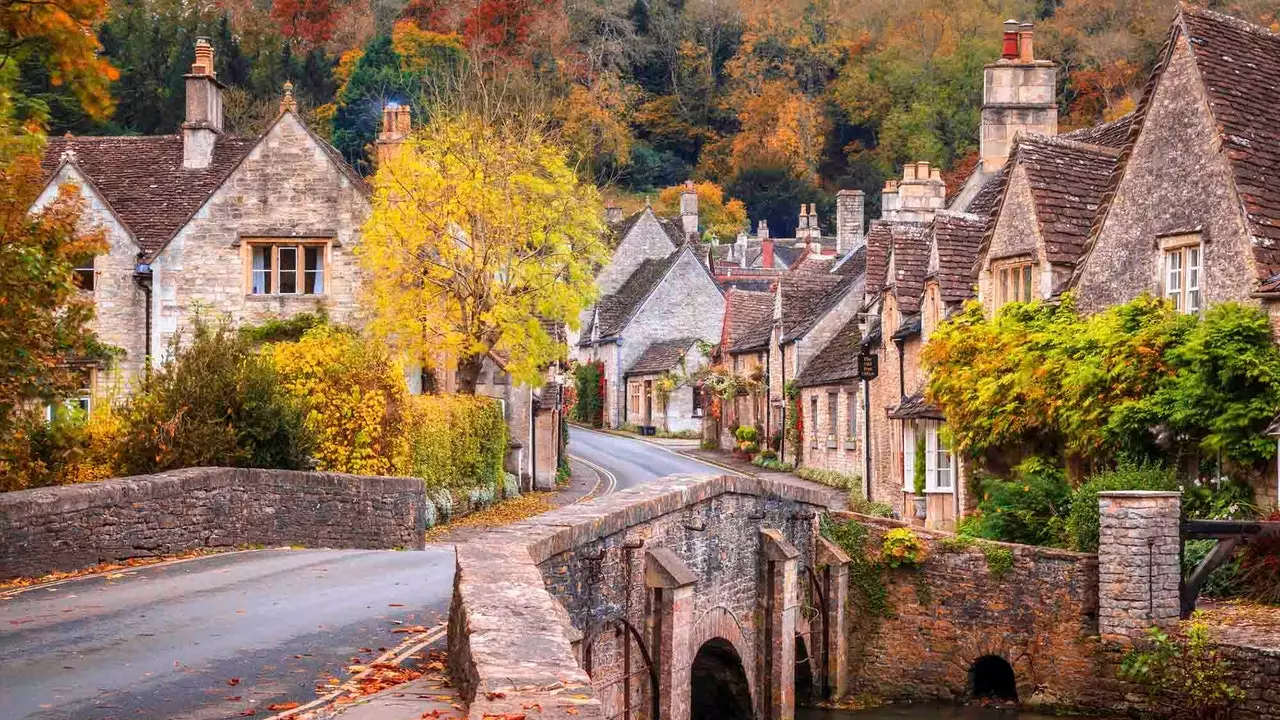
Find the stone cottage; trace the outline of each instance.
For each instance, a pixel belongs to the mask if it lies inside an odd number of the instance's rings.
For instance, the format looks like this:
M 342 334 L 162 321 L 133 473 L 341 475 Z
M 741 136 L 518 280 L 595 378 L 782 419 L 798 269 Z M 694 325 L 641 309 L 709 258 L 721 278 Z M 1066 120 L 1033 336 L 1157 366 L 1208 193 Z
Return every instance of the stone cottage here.
M 608 427 L 618 427 L 624 420 L 627 404 L 625 376 L 649 347 L 658 342 L 688 338 L 713 344 L 721 332 L 724 313 L 724 294 L 697 252 L 696 243 L 687 243 L 661 257 L 644 257 L 611 293 L 604 290 L 613 283 L 602 286 L 603 295 L 591 310 L 582 328 L 577 355 L 579 362 L 602 362 L 606 381 L 604 416 Z
M 699 433 L 705 413 L 704 397 L 695 375 L 707 365 L 708 356 L 700 347 L 700 339 L 688 337 L 655 342 L 649 345 L 624 374 L 627 397 L 623 423 L 643 428 L 646 432 L 659 431 L 674 433 Z
M 765 363 L 769 325 L 765 322 L 772 318 L 776 288 L 764 293 L 730 287 L 726 292 L 725 314 L 719 342 L 715 349 L 713 360 L 719 369 L 749 383 L 752 388 L 745 388 L 731 399 L 711 399 L 717 412 L 704 414 L 704 438 L 715 440 L 720 447 L 727 448 L 733 444 L 733 434 L 738 426 L 744 425 L 763 428 L 765 412 Z M 746 334 L 758 328 L 759 338 L 749 339 Z
M 78 269 L 82 289 L 93 296 L 97 312 L 94 329 L 102 340 L 125 351 L 117 367 L 94 369 L 97 396 L 128 391 L 151 356 L 161 360 L 170 341 L 200 311 L 230 317 L 234 323 L 253 322 L 324 309 L 337 323 L 358 321 L 357 287 L 361 279 L 352 252 L 370 208 L 368 186 L 331 146 L 313 134 L 298 116 L 287 86 L 278 117 L 259 138 L 238 138 L 223 132 L 222 86 L 213 69 L 213 47 L 200 38 L 191 72 L 186 75 L 186 118 L 179 135 L 131 137 L 51 137 L 42 162 L 50 177 L 35 206 L 50 202 L 63 184 L 76 184 L 85 202 L 84 224 L 104 229 L 110 248 Z

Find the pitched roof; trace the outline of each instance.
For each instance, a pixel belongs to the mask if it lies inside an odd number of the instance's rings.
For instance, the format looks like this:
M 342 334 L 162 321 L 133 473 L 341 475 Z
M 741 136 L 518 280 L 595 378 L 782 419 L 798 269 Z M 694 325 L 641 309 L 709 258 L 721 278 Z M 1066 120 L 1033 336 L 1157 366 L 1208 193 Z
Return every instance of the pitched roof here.
M 1082 253 L 1120 151 L 1111 148 L 1044 136 L 1024 135 L 1016 139 L 1013 155 L 1026 171 L 1045 248 L 1045 254 L 1050 263 L 1074 264 Z
M 1178 15 L 1187 32 L 1208 98 L 1210 108 L 1216 119 L 1224 153 L 1230 162 L 1237 190 L 1242 200 L 1260 278 L 1266 278 L 1280 271 L 1280 127 L 1275 114 L 1280 104 L 1280 35 L 1235 18 L 1199 8 L 1182 6 Z
M 731 289 L 752 292 L 758 292 L 772 294 L 776 281 L 776 277 L 746 275 L 742 276 L 735 275 L 727 277 L 719 277 L 718 281 L 722 287 L 727 290 Z
M 847 294 L 854 284 L 856 277 L 852 275 L 842 275 L 807 273 L 791 273 L 782 278 L 782 343 L 790 342 L 803 336 L 833 307 Z
M 945 419 L 939 409 L 935 406 L 926 402 L 922 394 L 916 393 L 902 400 L 898 406 L 888 411 L 888 417 L 892 419 L 932 419 L 941 420 Z
M 797 385 L 804 387 L 824 385 L 857 378 L 857 356 L 862 338 L 860 332 L 858 318 L 854 317 L 847 322 L 832 338 L 822 350 L 810 360 L 797 379 Z
M 598 324 L 598 338 L 603 339 L 614 336 L 622 329 L 676 263 L 684 249 L 682 248 L 673 252 L 664 258 L 648 258 L 643 261 L 615 293 L 602 297 L 597 304 Z M 588 340 L 590 335 L 584 334 Z
M 973 268 L 986 227 L 986 220 L 976 215 L 942 211 L 935 216 L 932 226 L 933 235 L 938 257 L 938 266 L 935 273 L 942 301 L 949 303 L 961 302 L 971 297 L 974 283 Z
M 645 374 L 658 374 L 672 370 L 678 365 L 695 342 L 696 338 L 680 338 L 652 343 L 648 346 L 627 372 L 623 376 L 629 376 Z
M 893 241 L 892 256 L 896 277 L 886 279 L 886 287 L 892 286 L 901 312 L 905 314 L 917 313 L 919 307 L 919 303 L 927 270 L 929 254 L 929 236 L 927 228 L 917 225 L 894 224 L 898 226 L 893 229 Z
M 646 212 L 652 213 L 660 226 L 674 245 L 678 248 L 684 244 L 686 240 L 681 221 L 677 218 L 662 217 L 653 212 L 651 206 L 646 206 L 620 221 L 608 224 L 606 230 L 609 240 L 609 245 L 614 248 L 628 235 Z
M 741 339 L 746 332 L 764 320 L 771 320 L 775 301 L 774 292 L 755 292 L 737 289 L 733 289 L 726 296 L 725 318 L 727 333 L 727 344 L 731 347 Z
M 1004 186 L 1008 173 L 1006 164 L 988 178 L 969 203 L 966 209 L 967 212 L 989 219 L 998 207 L 1004 193 Z
M 774 323 L 771 313 L 742 330 L 737 339 L 729 345 L 729 354 L 738 354 L 763 350 L 769 347 Z
M 198 171 L 183 168 L 183 139 L 181 135 L 159 136 L 79 137 L 53 137 L 48 140 L 41 166 L 49 177 L 60 167 L 65 152 L 71 151 L 74 164 L 92 183 L 138 242 L 143 251 L 149 254 L 156 252 L 183 226 L 239 163 L 256 143 L 255 139 L 221 136 L 215 144 L 209 167 Z
M 904 317 L 897 331 L 896 330 L 890 338 L 896 341 L 901 340 L 920 335 L 922 326 L 920 313 L 915 313 Z
M 1117 149 L 1122 149 L 1126 143 L 1135 115 L 1131 112 L 1115 120 L 1061 134 L 1059 138 L 1095 145 Z

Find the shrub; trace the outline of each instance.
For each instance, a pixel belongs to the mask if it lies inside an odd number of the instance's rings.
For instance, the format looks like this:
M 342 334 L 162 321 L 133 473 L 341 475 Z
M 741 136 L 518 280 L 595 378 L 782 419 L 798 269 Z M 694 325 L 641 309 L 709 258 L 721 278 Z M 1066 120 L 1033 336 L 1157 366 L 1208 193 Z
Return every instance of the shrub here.
M 491 486 L 483 485 L 470 488 L 468 499 L 468 507 L 473 511 L 484 509 L 492 505 L 495 499 L 495 494 L 494 490 Z
M 923 432 L 918 432 L 917 435 L 914 459 L 913 492 L 916 497 L 921 497 L 925 496 L 927 468 L 927 454 L 925 436 Z
M 1189 720 L 1215 720 L 1228 717 L 1232 706 L 1245 698 L 1244 691 L 1230 683 L 1230 665 L 1213 643 L 1207 625 L 1196 616 L 1180 636 L 1172 636 L 1157 628 L 1149 629 L 1147 646 L 1132 649 L 1123 657 L 1120 675 L 1145 687 L 1154 705 L 1168 717 Z
M 1038 458 L 1032 458 L 1016 467 L 1013 480 L 988 477 L 978 480 L 980 495 L 977 512 L 972 519 L 962 525 L 961 532 L 988 539 L 1016 543 L 1059 546 L 1063 544 L 1063 521 L 1070 504 L 1071 491 L 1061 470 L 1048 462 Z
M 437 521 L 440 523 L 447 523 L 453 518 L 453 498 L 451 493 L 448 489 L 442 488 L 437 488 L 428 492 L 429 497 L 437 515 Z
M 511 473 L 507 472 L 503 474 L 502 491 L 502 498 L 509 499 L 520 496 L 520 485 L 519 478 Z
M 422 478 L 430 488 L 463 489 L 479 486 L 497 487 L 503 476 L 503 463 L 507 447 L 507 429 L 500 404 L 489 398 L 466 395 L 424 395 L 409 397 L 409 456 L 407 474 Z
M 319 470 L 367 475 L 387 475 L 401 471 L 408 448 L 406 429 L 406 406 L 408 394 L 401 366 L 392 361 L 381 344 L 367 341 L 354 332 L 327 325 L 319 325 L 305 332 L 298 342 L 275 344 L 268 352 L 285 388 L 306 410 L 306 424 L 315 439 L 314 457 Z
M 753 464 L 767 470 L 778 472 L 791 472 L 795 469 L 793 464 L 789 462 L 785 462 L 775 459 L 765 459 L 760 456 L 756 456 L 752 461 Z
M 758 452 L 759 449 L 755 442 L 743 442 L 739 444 L 739 450 L 745 453 L 752 454 Z
M 918 567 L 923 564 L 926 558 L 926 551 L 924 543 L 910 528 L 900 527 L 888 530 L 884 535 L 882 543 L 883 560 L 887 566 L 892 568 L 909 567 Z
M 576 400 L 571 411 L 575 420 L 597 427 L 603 427 L 604 389 L 605 379 L 603 362 L 596 361 L 578 365 L 574 370 L 574 396 Z
M 796 473 L 803 479 L 838 488 L 850 490 L 861 487 L 861 477 L 849 475 L 835 471 L 809 467 L 802 467 Z
M 735 437 L 739 443 L 756 443 L 759 436 L 758 430 L 754 426 L 746 425 L 738 427 L 734 432 Z
M 270 318 L 257 325 L 243 325 L 238 329 L 241 336 L 256 344 L 283 342 L 295 342 L 302 339 L 307 332 L 319 326 L 327 325 L 329 319 L 326 311 L 322 308 L 315 313 L 306 312 L 293 315 L 287 318 Z
M 306 467 L 313 441 L 302 408 L 289 394 L 271 362 L 256 351 L 251 342 L 234 332 L 226 321 L 211 323 L 198 316 L 193 323 L 189 343 L 184 344 L 182 332 L 175 335 L 169 347 L 170 361 L 157 369 L 121 410 L 120 470 L 128 474 L 143 474 L 190 466 L 223 466 L 298 469 Z
M 981 542 L 979 547 L 985 558 L 988 570 L 992 578 L 1000 579 L 1013 569 L 1013 553 L 1011 549 L 989 542 Z
M 16 411 L 10 417 L 10 433 L 0 441 L 0 492 L 104 479 L 113 476 L 116 463 L 118 420 L 108 408 L 89 418 L 77 407 L 56 405 L 48 422 L 43 408 L 31 407 Z
M 760 453 L 760 458 L 767 460 L 772 460 L 778 458 L 778 454 L 775 450 L 768 448 L 764 448 Z
M 974 538 L 966 535 L 959 534 L 940 538 L 936 543 L 936 547 L 942 552 L 949 553 L 956 553 L 965 552 L 975 544 Z
M 893 517 L 894 513 L 892 506 L 885 503 L 870 501 L 856 494 L 861 490 L 855 489 L 850 491 L 848 502 L 848 509 L 851 512 L 878 517 L 889 518 Z
M 1069 546 L 1078 551 L 1087 552 L 1097 552 L 1099 540 L 1099 512 L 1097 496 L 1099 492 L 1129 490 L 1178 490 L 1178 484 L 1173 471 L 1156 466 L 1126 464 L 1114 470 L 1096 475 L 1079 487 L 1072 495 L 1070 511 L 1065 526 Z

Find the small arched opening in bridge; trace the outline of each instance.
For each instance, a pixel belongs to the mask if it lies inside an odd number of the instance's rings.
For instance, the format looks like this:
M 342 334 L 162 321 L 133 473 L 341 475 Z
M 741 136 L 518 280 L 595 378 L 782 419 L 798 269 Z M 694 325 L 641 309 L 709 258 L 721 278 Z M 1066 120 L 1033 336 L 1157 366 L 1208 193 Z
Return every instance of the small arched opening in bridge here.
M 732 644 L 722 638 L 713 638 L 699 648 L 691 667 L 690 720 L 750 720 L 753 716 L 752 704 L 747 676 L 740 656 Z
M 1016 679 L 1012 666 L 1004 658 L 994 655 L 986 655 L 975 661 L 969 670 L 969 687 L 971 697 L 975 699 L 984 698 L 1007 701 L 1017 701 Z
M 795 660 L 796 664 L 794 679 L 795 696 L 796 705 L 811 705 L 815 700 L 814 674 L 815 670 L 813 658 L 809 654 L 803 635 L 796 634 L 795 639 Z

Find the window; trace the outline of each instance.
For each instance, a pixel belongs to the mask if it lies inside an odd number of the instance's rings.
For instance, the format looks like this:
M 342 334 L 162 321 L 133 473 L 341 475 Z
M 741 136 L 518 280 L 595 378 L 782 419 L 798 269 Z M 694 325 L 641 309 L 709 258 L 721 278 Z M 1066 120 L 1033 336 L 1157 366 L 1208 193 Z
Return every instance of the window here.
M 96 282 L 95 261 L 93 256 L 88 256 L 77 261 L 74 271 L 74 282 L 82 291 L 93 292 L 96 287 Z
M 834 392 L 828 392 L 827 397 L 828 430 L 827 437 L 827 448 L 836 448 L 836 443 L 838 431 L 838 395 Z
M 692 396 L 692 417 L 702 417 L 703 413 L 703 389 L 701 385 L 695 385 L 691 388 Z
M 994 270 L 996 284 L 995 290 L 997 302 L 997 307 L 1013 302 L 1030 302 L 1032 298 L 1032 277 L 1033 267 L 1031 262 L 1026 261 L 999 265 Z
M 629 392 L 629 403 L 631 412 L 638 416 L 641 411 L 641 384 L 638 382 L 632 382 L 628 384 Z
M 927 470 L 926 489 L 931 492 L 951 492 L 954 486 L 953 458 L 940 423 L 931 422 L 926 425 L 926 466 Z
M 87 416 L 92 410 L 97 368 L 86 367 L 75 370 L 79 382 L 78 387 L 74 394 L 63 402 L 64 408 L 82 411 Z M 56 406 L 52 404 L 45 407 L 45 417 L 47 422 L 52 422 Z
M 859 410 L 857 399 L 857 394 L 850 391 L 847 395 L 846 449 L 851 450 L 855 449 L 855 445 L 857 440 L 857 425 Z
M 251 294 L 291 294 L 316 295 L 325 293 L 325 261 L 326 245 L 322 243 L 250 243 L 250 270 L 249 285 Z
M 1194 244 L 1166 248 L 1164 252 L 1164 296 L 1173 302 L 1177 310 L 1184 313 L 1198 313 L 1202 308 L 1201 291 L 1202 259 L 1202 249 L 1197 236 L 1187 236 L 1196 238 Z
M 901 455 L 904 481 L 903 487 L 905 492 L 914 492 L 914 486 L 916 439 L 915 426 L 912 421 L 904 422 L 902 451 Z
M 811 428 L 810 433 L 810 447 L 816 449 L 818 446 L 817 420 L 818 416 L 818 398 L 816 394 L 811 397 L 810 405 L 809 424 Z

